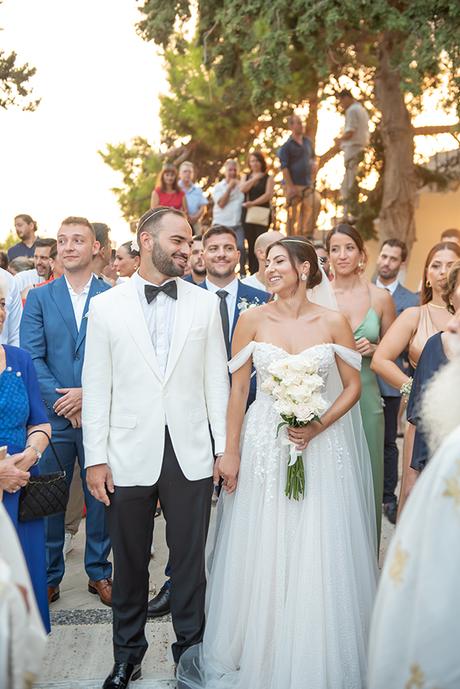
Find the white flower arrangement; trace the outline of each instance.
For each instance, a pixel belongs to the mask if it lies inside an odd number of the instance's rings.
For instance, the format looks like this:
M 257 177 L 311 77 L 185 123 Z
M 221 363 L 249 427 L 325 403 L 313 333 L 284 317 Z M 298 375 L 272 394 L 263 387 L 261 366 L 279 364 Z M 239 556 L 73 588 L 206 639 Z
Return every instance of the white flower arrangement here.
M 133 239 L 130 246 L 131 252 L 135 252 L 140 253 L 140 250 L 139 245 L 137 241 L 137 239 Z
M 277 435 L 283 426 L 302 427 L 314 421 L 320 422 L 321 415 L 326 411 L 328 405 L 321 393 L 323 386 L 323 380 L 319 374 L 319 367 L 318 362 L 315 358 L 307 359 L 299 355 L 287 357 L 274 362 L 269 366 L 268 371 L 272 375 L 263 382 L 262 389 L 274 398 L 274 407 L 280 415 L 282 420 L 277 429 Z M 291 447 L 287 473 L 287 479 L 285 493 L 288 498 L 298 500 L 303 498 L 305 491 L 305 472 L 302 454 L 297 451 L 293 443 L 287 441 Z
M 257 296 L 253 301 L 249 301 L 247 298 L 243 297 L 238 301 L 237 307 L 238 309 L 241 313 L 248 310 L 249 309 L 257 307 L 261 305 L 261 303 Z

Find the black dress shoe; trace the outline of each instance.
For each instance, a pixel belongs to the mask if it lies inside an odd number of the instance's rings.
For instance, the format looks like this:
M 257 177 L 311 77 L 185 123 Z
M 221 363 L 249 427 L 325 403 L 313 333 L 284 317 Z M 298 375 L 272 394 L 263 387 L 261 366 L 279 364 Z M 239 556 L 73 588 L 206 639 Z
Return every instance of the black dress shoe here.
M 398 509 L 396 500 L 388 503 L 384 503 L 383 507 L 383 511 L 388 520 L 392 525 L 396 524 L 397 516 L 397 511 Z
M 170 613 L 170 582 L 166 582 L 161 589 L 157 595 L 149 602 L 148 606 L 148 610 L 147 614 L 148 618 L 155 618 L 160 617 L 166 615 Z
M 130 681 L 135 681 L 141 678 L 141 664 L 135 665 L 131 663 L 121 662 L 115 662 L 111 674 L 106 679 L 103 685 L 103 689 L 126 689 L 129 687 Z

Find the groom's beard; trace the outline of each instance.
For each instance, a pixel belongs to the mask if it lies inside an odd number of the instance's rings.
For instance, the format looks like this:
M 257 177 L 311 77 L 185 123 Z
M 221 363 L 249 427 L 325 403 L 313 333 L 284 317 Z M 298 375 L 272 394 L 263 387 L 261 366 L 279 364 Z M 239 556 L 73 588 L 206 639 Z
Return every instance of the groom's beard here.
M 420 412 L 422 428 L 426 434 L 431 456 L 447 436 L 460 425 L 460 355 L 457 351 L 455 358 L 438 371 L 427 386 L 422 398 Z M 453 345 L 456 349 L 460 345 Z
M 178 266 L 172 259 L 172 257 L 163 250 L 160 244 L 155 237 L 154 242 L 154 246 L 151 257 L 152 262 L 155 267 L 162 275 L 166 275 L 172 277 L 182 277 L 185 271 L 185 267 Z M 189 258 L 180 252 L 176 252 L 176 255 L 186 259 Z

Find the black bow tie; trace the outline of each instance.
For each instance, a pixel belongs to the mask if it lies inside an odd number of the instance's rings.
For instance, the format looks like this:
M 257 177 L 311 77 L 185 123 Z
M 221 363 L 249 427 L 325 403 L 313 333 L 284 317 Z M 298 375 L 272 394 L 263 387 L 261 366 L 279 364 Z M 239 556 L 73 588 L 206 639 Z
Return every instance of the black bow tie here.
M 146 299 L 149 304 L 155 299 L 160 292 L 163 292 L 170 297 L 177 300 L 177 284 L 175 280 L 166 283 L 160 286 L 150 285 L 145 285 L 144 289 Z

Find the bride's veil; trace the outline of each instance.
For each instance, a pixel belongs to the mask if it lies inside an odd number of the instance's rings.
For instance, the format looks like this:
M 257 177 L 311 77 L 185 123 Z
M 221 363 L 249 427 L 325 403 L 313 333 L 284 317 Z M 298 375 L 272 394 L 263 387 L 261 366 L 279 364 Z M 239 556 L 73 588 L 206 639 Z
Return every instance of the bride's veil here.
M 351 456 L 355 459 L 356 479 L 362 486 L 360 493 L 363 499 L 363 510 L 367 518 L 367 528 L 370 542 L 373 544 L 375 552 L 377 552 L 377 540 L 375 506 L 371 463 L 369 451 L 363 428 L 359 402 L 343 418 L 347 441 Z M 321 284 L 307 291 L 308 299 L 312 302 L 329 309 L 338 310 L 338 305 L 333 288 L 323 269 L 320 267 L 322 274 Z M 329 374 L 327 384 L 327 395 L 329 399 L 336 399 L 340 394 L 343 388 L 338 368 L 334 367 Z

